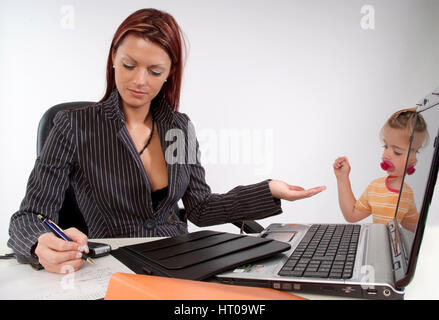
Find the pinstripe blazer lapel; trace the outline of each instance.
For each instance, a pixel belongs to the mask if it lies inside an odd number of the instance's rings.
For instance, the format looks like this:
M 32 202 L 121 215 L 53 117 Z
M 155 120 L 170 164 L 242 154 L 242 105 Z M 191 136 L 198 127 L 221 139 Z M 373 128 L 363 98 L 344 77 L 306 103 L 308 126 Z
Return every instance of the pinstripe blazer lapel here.
M 166 140 L 166 135 L 169 130 L 173 129 L 175 125 L 174 120 L 173 112 L 170 107 L 162 96 L 159 96 L 153 101 L 152 106 L 152 110 L 154 118 L 157 122 L 158 131 L 162 149 L 163 154 L 165 157 L 168 175 L 168 194 L 166 198 L 162 203 L 161 207 L 166 207 L 169 203 L 175 196 L 178 192 L 177 188 L 177 184 L 179 172 L 179 165 L 171 164 L 166 160 L 166 151 L 174 141 Z
M 151 185 L 148 177 L 142 163 L 139 155 L 133 143 L 128 131 L 124 125 L 118 132 L 117 135 L 118 138 L 122 143 L 125 147 L 135 163 L 141 174 L 147 187 L 147 189 L 150 194 L 151 189 Z M 151 199 L 150 197 L 149 200 L 152 205 Z
M 123 112 L 119 94 L 116 88 L 107 100 L 103 104 L 103 110 L 106 117 L 114 122 L 116 126 L 116 136 L 129 155 L 138 171 L 139 176 L 145 185 L 147 191 L 145 196 L 148 204 L 147 208 L 143 208 L 147 213 L 149 217 L 153 216 L 151 193 L 151 185 L 149 179 L 138 154 L 136 148 L 126 127 L 125 117 Z
M 115 120 L 119 123 L 117 135 L 118 138 L 122 143 L 135 163 L 147 187 L 148 192 L 147 197 L 151 216 L 153 215 L 151 193 L 151 184 L 142 162 L 133 143 L 125 124 L 125 118 L 121 106 L 119 94 L 117 90 L 114 90 L 108 102 L 108 105 L 105 107 L 107 116 Z M 172 141 L 166 141 L 166 134 L 169 130 L 173 129 L 175 125 L 173 111 L 162 95 L 158 95 L 151 103 L 151 110 L 156 121 L 163 154 L 166 155 L 167 148 L 174 142 Z M 167 160 L 168 184 L 169 188 L 168 195 L 160 207 L 164 207 L 168 205 L 171 200 L 178 194 L 177 185 L 180 165 L 176 164 L 169 164 Z

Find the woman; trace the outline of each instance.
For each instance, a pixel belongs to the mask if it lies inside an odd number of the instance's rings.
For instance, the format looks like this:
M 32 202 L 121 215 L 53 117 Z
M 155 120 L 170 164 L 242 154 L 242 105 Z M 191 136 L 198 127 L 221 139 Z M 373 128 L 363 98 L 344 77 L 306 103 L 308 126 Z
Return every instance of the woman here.
M 66 242 L 51 234 L 38 219 L 36 214 L 41 214 L 55 221 L 63 200 L 64 193 L 69 184 L 73 186 L 79 207 L 87 224 L 90 238 L 172 236 L 187 232 L 187 225 L 174 214 L 172 209 L 181 198 L 189 220 L 200 226 L 204 226 L 266 217 L 282 212 L 279 198 L 292 201 L 315 195 L 326 187 L 320 187 L 307 190 L 275 180 L 267 180 L 250 186 L 239 186 L 224 194 L 213 194 L 205 181 L 205 172 L 198 159 L 198 142 L 190 137 L 190 122 L 188 116 L 178 112 L 183 65 L 183 40 L 180 28 L 170 14 L 152 9 L 143 9 L 132 14 L 120 25 L 114 36 L 109 53 L 107 67 L 107 90 L 102 100 L 96 104 L 82 109 L 59 112 L 54 121 L 54 126 L 37 161 L 29 179 L 27 191 L 19 211 L 11 217 L 9 246 L 19 255 L 34 263 L 38 262 L 49 272 L 60 272 L 68 266 L 78 269 L 82 264 L 81 251 L 87 252 L 87 236 L 73 227 L 64 232 L 74 241 Z

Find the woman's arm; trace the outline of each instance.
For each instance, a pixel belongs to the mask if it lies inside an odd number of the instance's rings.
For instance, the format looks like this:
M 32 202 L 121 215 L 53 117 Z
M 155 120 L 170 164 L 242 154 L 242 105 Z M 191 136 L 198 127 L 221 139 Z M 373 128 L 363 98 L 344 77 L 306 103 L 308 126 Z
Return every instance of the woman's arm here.
M 58 213 L 64 200 L 64 195 L 69 183 L 69 175 L 73 167 L 75 151 L 74 137 L 72 133 L 70 122 L 66 112 L 59 112 L 54 119 L 54 127 L 50 132 L 41 153 L 37 160 L 29 178 L 25 196 L 21 204 L 19 211 L 12 215 L 10 222 L 9 231 L 10 238 L 8 244 L 21 259 L 36 264 L 40 263 L 48 270 L 61 272 L 61 266 L 53 266 L 64 262 L 68 255 L 69 260 L 76 255 L 79 247 L 84 244 L 84 236 L 75 236 L 74 239 L 80 239 L 81 243 L 75 242 L 61 248 L 59 244 L 59 240 L 50 233 L 45 226 L 37 217 L 38 213 L 57 222 Z M 64 254 L 65 258 L 59 257 Z M 45 234 L 49 236 L 40 237 Z
M 182 198 L 188 219 L 198 226 L 207 226 L 249 220 L 259 219 L 278 214 L 282 212 L 280 199 L 273 197 L 270 191 L 269 179 L 255 184 L 238 186 L 226 193 L 222 194 L 212 193 L 210 188 L 205 181 L 205 171 L 197 158 L 197 164 L 190 164 L 190 182 Z M 197 153 L 198 151 L 198 141 L 197 143 Z
M 205 181 L 205 171 L 200 162 L 198 156 L 192 158 L 196 159 L 196 163 L 190 165 L 190 182 L 182 199 L 189 220 L 199 226 L 204 226 L 249 220 L 262 219 L 282 212 L 281 203 L 280 199 L 292 201 L 308 197 L 318 193 L 325 189 L 325 187 L 314 188 L 309 190 L 305 190 L 301 187 L 291 186 L 281 181 L 268 179 L 255 184 L 238 186 L 226 193 L 222 194 L 212 193 L 210 188 Z M 194 143 L 196 146 L 189 146 L 187 150 L 195 150 L 197 156 L 199 153 L 199 145 L 197 140 L 193 139 L 189 143 Z M 184 115 L 187 119 L 189 121 L 188 115 Z

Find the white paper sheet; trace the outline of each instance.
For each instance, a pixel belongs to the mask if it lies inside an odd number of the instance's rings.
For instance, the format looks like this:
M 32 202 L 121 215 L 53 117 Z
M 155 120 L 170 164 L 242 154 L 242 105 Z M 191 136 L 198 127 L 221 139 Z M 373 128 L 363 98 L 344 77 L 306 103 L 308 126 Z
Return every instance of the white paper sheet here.
M 75 272 L 67 274 L 57 274 L 46 272 L 45 270 L 35 271 L 29 265 L 15 264 L 9 263 L 0 268 L 0 299 L 30 299 L 34 300 L 44 299 L 91 300 L 104 298 L 111 275 L 116 272 L 133 273 L 132 271 L 112 256 L 109 255 L 101 258 L 94 259 L 95 266 L 85 262 L 79 270 Z

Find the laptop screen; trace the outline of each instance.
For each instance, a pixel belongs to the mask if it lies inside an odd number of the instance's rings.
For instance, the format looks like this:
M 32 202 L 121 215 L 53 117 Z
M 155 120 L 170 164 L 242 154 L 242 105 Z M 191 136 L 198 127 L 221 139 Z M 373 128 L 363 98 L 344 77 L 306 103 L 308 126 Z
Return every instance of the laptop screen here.
M 421 242 L 428 211 L 431 201 L 435 185 L 437 174 L 439 158 L 438 146 L 439 142 L 439 96 L 433 96 L 437 103 L 418 107 L 418 112 L 415 118 L 411 138 L 410 147 L 406 161 L 406 173 L 403 180 L 396 211 L 393 221 L 388 225 L 391 232 L 395 271 L 397 283 L 400 287 L 406 286 L 411 279 L 416 265 L 416 260 Z

